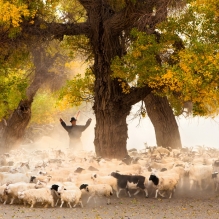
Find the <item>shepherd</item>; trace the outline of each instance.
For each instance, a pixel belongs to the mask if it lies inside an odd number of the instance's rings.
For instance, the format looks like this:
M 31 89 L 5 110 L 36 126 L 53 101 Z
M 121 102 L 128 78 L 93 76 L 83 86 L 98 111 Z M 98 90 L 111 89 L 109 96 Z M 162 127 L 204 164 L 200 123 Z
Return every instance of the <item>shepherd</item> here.
M 71 126 L 67 126 L 65 122 L 60 118 L 61 125 L 62 125 L 64 129 L 68 132 L 69 138 L 69 148 L 71 148 L 75 151 L 83 150 L 83 146 L 80 138 L 81 138 L 82 133 L 90 124 L 92 120 L 91 118 L 88 119 L 85 125 L 76 125 L 76 123 L 77 119 L 74 117 L 72 117 L 70 121 L 72 125 Z

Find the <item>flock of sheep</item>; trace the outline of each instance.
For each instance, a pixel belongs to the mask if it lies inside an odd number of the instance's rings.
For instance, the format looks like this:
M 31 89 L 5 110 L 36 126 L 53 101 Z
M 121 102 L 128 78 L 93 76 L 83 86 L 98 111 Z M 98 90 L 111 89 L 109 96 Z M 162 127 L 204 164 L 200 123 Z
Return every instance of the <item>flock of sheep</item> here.
M 134 191 L 133 196 L 137 197 L 140 192 L 144 192 L 146 198 L 166 197 L 171 198 L 175 191 L 179 189 L 184 189 L 189 182 L 189 190 L 195 190 L 199 191 L 209 189 L 216 192 L 219 182 L 218 172 L 219 164 L 219 150 L 200 146 L 195 149 L 189 148 L 184 148 L 180 150 L 174 149 L 173 150 L 160 147 L 150 147 L 145 150 L 140 152 L 135 149 L 130 150 L 127 156 L 121 160 L 113 159 L 109 160 L 94 156 L 94 152 L 88 152 L 82 151 L 77 154 L 72 153 L 71 151 L 54 150 L 37 150 L 30 152 L 24 149 L 14 150 L 0 156 L 0 201 L 4 204 L 20 204 L 29 205 L 33 208 L 37 204 L 45 206 L 43 207 L 66 206 L 71 208 L 79 205 L 83 208 L 82 197 L 87 197 L 87 204 L 92 198 L 96 203 L 96 198 L 104 195 L 107 199 L 107 204 L 111 203 L 110 197 L 114 195 L 119 199 L 122 189 L 127 197 L 132 197 L 132 191 Z

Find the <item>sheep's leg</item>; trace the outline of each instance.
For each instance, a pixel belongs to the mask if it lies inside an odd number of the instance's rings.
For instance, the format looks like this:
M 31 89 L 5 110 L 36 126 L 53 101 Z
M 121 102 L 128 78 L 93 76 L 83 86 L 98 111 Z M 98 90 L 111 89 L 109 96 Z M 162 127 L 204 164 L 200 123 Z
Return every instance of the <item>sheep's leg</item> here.
M 4 199 L 4 203 L 2 204 L 6 205 L 8 200 L 8 196 L 5 196 Z
M 119 198 L 119 195 L 122 189 L 120 187 L 119 190 L 116 191 L 117 198 Z
M 158 189 L 156 189 L 155 194 L 155 198 L 157 198 L 158 193 Z
M 54 208 L 54 200 L 52 200 L 51 204 L 50 202 L 52 208 L 53 206 Z
M 48 203 L 43 207 L 46 208 L 48 207 Z
M 215 192 L 216 192 L 218 187 L 218 183 L 216 181 L 215 186 Z
M 94 198 L 94 196 L 91 195 L 88 199 L 87 202 L 88 204 L 90 200 L 93 196 Z M 96 203 L 95 198 L 94 199 L 95 204 Z
M 31 208 L 33 208 L 36 202 L 37 201 L 32 200 L 31 203 L 30 209 Z
M 60 208 L 62 208 L 62 207 L 64 203 L 64 201 L 62 199 L 61 202 Z
M 194 180 L 190 180 L 190 191 L 192 189 L 194 182 Z
M 70 203 L 69 201 L 68 203 L 69 207 L 72 208 L 71 204 Z
M 128 188 L 126 188 L 126 192 L 128 193 L 129 197 L 131 197 L 131 195 Z
M 164 193 L 162 194 L 161 195 L 160 191 L 158 191 L 158 194 L 163 197 L 165 197 Z
M 146 198 L 148 198 L 148 191 L 146 187 L 145 190 L 144 188 Z
M 129 191 L 127 191 L 127 192 L 129 196 L 130 198 L 131 196 L 131 195 Z
M 14 203 L 15 198 L 14 196 L 11 200 L 10 205 Z
M 132 195 L 136 195 L 141 191 L 139 189 Z
M 107 205 L 111 204 L 111 202 L 110 198 L 108 198 L 107 203 Z
M 173 191 L 170 191 L 170 193 L 169 200 L 172 196 Z
M 112 187 L 113 189 L 116 193 L 117 195 L 118 190 L 118 186 L 114 186 L 114 184 Z
M 57 206 L 59 201 L 59 197 L 56 202 L 55 206 Z
M 83 208 L 83 204 L 81 200 L 79 202 L 81 206 L 81 208 Z M 76 205 L 75 204 L 75 206 L 76 206 Z

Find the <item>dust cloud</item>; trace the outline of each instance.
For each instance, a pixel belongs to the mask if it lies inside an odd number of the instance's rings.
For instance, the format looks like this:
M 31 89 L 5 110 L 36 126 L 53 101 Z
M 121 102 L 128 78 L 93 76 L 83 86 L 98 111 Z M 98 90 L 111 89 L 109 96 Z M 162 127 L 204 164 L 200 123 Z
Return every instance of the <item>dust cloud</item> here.
M 214 119 L 194 118 L 185 118 L 182 116 L 176 118 L 178 125 L 180 133 L 182 143 L 183 147 L 188 147 L 203 146 L 213 148 L 219 148 L 218 138 L 219 128 L 219 117 L 217 117 L 213 120 Z M 130 114 L 127 119 L 128 129 L 127 150 L 134 148 L 138 150 L 145 150 L 145 142 L 149 146 L 156 146 L 156 140 L 154 128 L 150 120 L 147 116 L 144 118 L 134 117 L 139 105 L 137 103 L 133 108 Z M 21 145 L 21 148 L 25 148 L 30 150 L 43 149 L 60 149 L 64 150 L 68 149 L 69 139 L 67 132 L 64 130 L 59 121 L 59 118 L 57 118 L 57 122 L 54 126 L 53 132 L 49 135 L 42 136 L 40 139 L 31 143 Z M 84 125 L 89 118 L 92 118 L 92 121 L 90 125 L 82 134 L 81 140 L 85 151 L 96 151 L 93 143 L 94 139 L 94 130 L 96 123 L 95 116 L 91 110 L 92 109 L 86 109 L 86 111 L 80 111 L 80 113 L 77 121 L 77 125 Z M 70 117 L 69 115 L 63 119 L 67 125 L 70 125 Z

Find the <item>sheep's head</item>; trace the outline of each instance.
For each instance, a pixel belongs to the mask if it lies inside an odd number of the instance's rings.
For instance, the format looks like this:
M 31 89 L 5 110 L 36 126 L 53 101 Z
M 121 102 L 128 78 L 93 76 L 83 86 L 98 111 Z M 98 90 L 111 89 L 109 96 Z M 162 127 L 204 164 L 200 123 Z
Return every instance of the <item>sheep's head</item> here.
M 158 185 L 159 181 L 159 179 L 156 175 L 152 173 L 149 178 L 149 180 L 150 180 L 155 184 L 153 185 Z
M 89 191 L 87 187 L 88 187 L 88 184 L 82 184 L 79 188 L 80 190 L 85 189 L 88 191 Z
M 39 173 L 37 174 L 45 176 L 47 175 L 47 172 L 45 171 L 39 171 Z
M 30 179 L 30 181 L 28 182 L 32 183 L 36 183 L 36 177 L 35 176 L 31 176 Z
M 116 172 L 112 172 L 110 175 L 116 178 L 117 178 L 121 175 L 120 174 Z
M 9 184 L 8 187 L 7 185 L 4 191 L 5 194 L 7 195 L 11 193 L 11 189 Z
M 58 191 L 59 189 L 59 185 L 55 184 L 53 184 L 50 189 L 53 190 Z
M 92 174 L 91 176 L 91 180 L 92 178 L 93 180 L 97 178 L 97 174 Z

